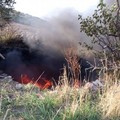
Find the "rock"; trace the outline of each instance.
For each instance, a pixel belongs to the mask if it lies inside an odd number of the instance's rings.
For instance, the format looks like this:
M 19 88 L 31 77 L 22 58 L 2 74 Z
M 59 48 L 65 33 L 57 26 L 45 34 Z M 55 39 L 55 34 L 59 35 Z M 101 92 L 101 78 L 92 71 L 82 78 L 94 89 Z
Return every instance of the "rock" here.
M 100 87 L 104 87 L 103 86 L 102 82 L 98 79 L 92 82 L 94 86 Z
M 102 88 L 104 87 L 104 86 L 100 80 L 98 79 L 92 82 L 87 82 L 84 86 L 85 89 L 88 89 L 93 91 L 97 91 Z
M 0 81 L 5 81 L 10 82 L 14 79 L 12 77 L 7 75 L 8 74 L 3 73 L 1 74 L 0 75 Z
M 18 91 L 19 90 L 23 88 L 23 85 L 19 83 L 15 85 L 15 87 Z

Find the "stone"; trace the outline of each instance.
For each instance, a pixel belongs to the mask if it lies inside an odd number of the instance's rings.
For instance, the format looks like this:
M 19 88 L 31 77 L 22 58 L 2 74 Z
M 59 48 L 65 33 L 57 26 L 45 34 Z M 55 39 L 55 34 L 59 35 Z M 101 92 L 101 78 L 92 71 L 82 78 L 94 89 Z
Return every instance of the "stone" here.
M 18 91 L 19 90 L 23 88 L 23 85 L 19 83 L 15 85 L 15 87 Z

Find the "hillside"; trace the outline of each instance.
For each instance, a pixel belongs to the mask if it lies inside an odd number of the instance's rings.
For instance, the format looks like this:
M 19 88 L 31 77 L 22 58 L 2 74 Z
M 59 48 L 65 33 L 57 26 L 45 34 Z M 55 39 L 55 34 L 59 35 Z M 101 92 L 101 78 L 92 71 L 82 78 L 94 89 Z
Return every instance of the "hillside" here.
M 26 25 L 34 27 L 39 27 L 44 25 L 45 23 L 46 25 L 46 21 L 40 18 L 27 14 L 22 13 L 20 12 L 14 11 L 13 18 L 13 20 L 14 22 Z

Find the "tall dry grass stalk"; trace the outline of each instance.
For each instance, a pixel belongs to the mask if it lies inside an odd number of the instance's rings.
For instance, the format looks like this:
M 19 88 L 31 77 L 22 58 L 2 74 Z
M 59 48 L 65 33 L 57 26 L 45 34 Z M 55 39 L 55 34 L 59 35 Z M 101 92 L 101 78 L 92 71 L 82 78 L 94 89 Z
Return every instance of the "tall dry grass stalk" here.
M 99 105 L 99 106 L 102 110 L 103 114 L 103 116 L 105 119 L 110 118 L 115 118 L 117 117 L 115 116 L 120 117 L 120 85 L 114 84 L 116 85 L 112 85 L 111 87 L 106 90 L 106 93 L 105 91 L 101 97 L 101 99 Z
M 79 56 L 78 57 L 77 49 L 76 48 L 71 46 L 71 47 L 66 48 L 64 52 L 65 58 L 67 62 L 68 66 L 68 72 L 69 70 L 68 74 L 68 78 L 71 80 L 69 80 L 72 84 L 72 86 L 80 87 L 80 81 L 79 83 L 80 78 L 80 74 L 81 76 L 80 71 Z
M 61 76 L 59 76 L 59 81 L 58 86 L 61 85 L 68 86 L 69 84 L 69 82 L 67 74 L 67 69 L 65 65 L 63 68 L 63 72 Z
M 118 84 L 120 81 L 120 60 L 116 60 L 116 59 L 112 54 L 111 52 L 111 57 L 108 56 L 106 50 L 104 50 L 103 55 L 104 56 L 100 59 L 99 60 L 100 65 L 98 66 L 95 61 L 95 66 L 93 65 L 94 70 L 98 70 L 99 72 L 99 76 L 103 81 L 104 79 L 104 82 L 105 86 L 109 88 L 111 86 L 115 84 Z

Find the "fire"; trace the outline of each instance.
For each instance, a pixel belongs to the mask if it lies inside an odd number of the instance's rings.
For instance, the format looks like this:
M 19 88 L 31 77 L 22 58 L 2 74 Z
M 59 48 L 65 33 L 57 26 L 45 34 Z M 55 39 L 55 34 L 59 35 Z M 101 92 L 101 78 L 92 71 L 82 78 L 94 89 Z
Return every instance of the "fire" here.
M 29 78 L 29 76 L 25 74 L 26 75 L 21 75 L 21 77 L 20 81 L 22 84 L 26 84 L 30 83 L 33 84 L 42 90 L 47 89 L 52 86 L 52 82 L 49 80 L 47 80 L 43 78 L 41 78 L 37 81 L 34 80 Z
M 52 82 L 48 80 L 41 79 L 41 80 L 35 83 L 35 85 L 41 89 L 42 90 L 46 89 L 52 86 Z
M 76 88 L 80 88 L 81 84 L 79 80 L 77 80 L 75 81 L 73 86 Z
M 32 80 L 25 74 L 26 75 L 21 75 L 21 77 L 20 81 L 23 85 L 24 84 L 32 83 Z

